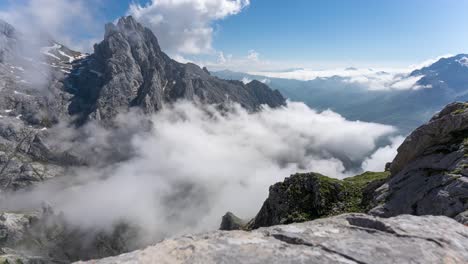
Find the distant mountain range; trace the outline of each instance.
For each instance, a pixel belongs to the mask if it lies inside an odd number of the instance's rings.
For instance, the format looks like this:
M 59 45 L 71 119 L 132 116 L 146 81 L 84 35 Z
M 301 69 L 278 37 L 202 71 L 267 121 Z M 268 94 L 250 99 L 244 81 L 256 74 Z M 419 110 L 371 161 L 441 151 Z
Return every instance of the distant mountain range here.
M 418 126 L 429 120 L 431 116 L 445 105 L 454 101 L 466 101 L 468 97 L 468 55 L 461 54 L 448 58 L 443 58 L 429 66 L 404 74 L 399 74 L 395 79 L 390 73 L 383 71 L 377 72 L 367 69 L 362 77 L 369 83 L 362 83 L 357 68 L 348 68 L 343 71 L 343 75 L 337 75 L 325 77 L 318 77 L 308 80 L 286 79 L 292 74 L 277 74 L 284 77 L 279 78 L 228 71 L 222 71 L 212 73 L 221 78 L 247 81 L 256 80 L 266 82 L 271 87 L 278 90 L 290 100 L 303 102 L 313 108 L 320 110 L 331 109 L 339 113 L 348 119 L 382 123 L 396 126 L 405 135 Z M 380 78 L 387 81 L 385 89 L 378 87 Z M 303 71 L 303 69 L 293 69 L 291 73 Z

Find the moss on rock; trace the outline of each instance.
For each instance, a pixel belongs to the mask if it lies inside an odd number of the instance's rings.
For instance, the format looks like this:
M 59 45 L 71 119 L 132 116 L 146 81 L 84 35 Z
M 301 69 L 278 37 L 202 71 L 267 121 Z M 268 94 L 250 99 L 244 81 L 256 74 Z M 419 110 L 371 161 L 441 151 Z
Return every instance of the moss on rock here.
M 254 229 L 259 227 L 308 221 L 319 218 L 331 216 L 346 213 L 367 211 L 370 199 L 369 194 L 381 185 L 389 176 L 389 172 L 367 172 L 360 175 L 341 180 L 332 178 L 316 173 L 305 173 L 292 175 L 281 182 L 271 186 L 269 196 L 263 205 L 260 211 L 257 215 L 249 224 L 248 229 Z

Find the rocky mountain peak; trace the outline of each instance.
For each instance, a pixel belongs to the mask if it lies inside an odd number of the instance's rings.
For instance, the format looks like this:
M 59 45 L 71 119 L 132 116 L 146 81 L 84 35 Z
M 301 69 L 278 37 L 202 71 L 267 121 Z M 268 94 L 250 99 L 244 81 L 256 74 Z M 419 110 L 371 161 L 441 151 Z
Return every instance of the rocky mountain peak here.
M 104 39 L 107 40 L 113 37 L 121 38 L 123 37 L 126 41 L 134 46 L 142 46 L 143 43 L 147 44 L 151 44 L 156 51 L 161 51 L 157 40 L 153 33 L 148 29 L 144 27 L 140 24 L 131 16 L 127 16 L 119 19 L 116 24 L 110 23 L 105 26 L 105 35 Z
M 89 118 L 101 120 L 105 123 L 113 119 L 118 113 L 126 111 L 132 107 L 139 107 L 146 113 L 152 113 L 162 108 L 166 104 L 182 99 L 211 104 L 221 104 L 229 102 L 238 103 L 249 111 L 256 111 L 264 104 L 274 107 L 285 105 L 285 100 L 279 92 L 272 90 L 264 84 L 253 84 L 249 86 L 236 82 L 226 81 L 212 76 L 195 64 L 181 64 L 171 59 L 160 49 L 157 38 L 149 29 L 142 26 L 132 16 L 122 18 L 115 24 L 107 24 L 104 40 L 95 46 L 95 51 L 89 58 L 77 64 L 68 81 L 68 87 L 75 95 L 69 110 L 71 114 L 79 116 L 79 122 L 84 122 Z

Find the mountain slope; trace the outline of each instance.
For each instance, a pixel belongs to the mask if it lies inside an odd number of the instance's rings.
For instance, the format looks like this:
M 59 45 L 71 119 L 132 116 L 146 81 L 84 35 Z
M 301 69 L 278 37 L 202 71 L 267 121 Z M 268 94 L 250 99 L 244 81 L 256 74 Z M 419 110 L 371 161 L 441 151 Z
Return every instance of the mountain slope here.
M 68 90 L 75 95 L 70 106 L 70 113 L 80 115 L 81 123 L 89 117 L 100 120 L 109 121 L 120 112 L 125 111 L 130 107 L 139 106 L 145 113 L 152 113 L 163 107 L 164 103 L 174 102 L 179 99 L 198 100 L 204 103 L 215 104 L 223 104 L 230 101 L 238 103 L 250 111 L 258 110 L 263 103 L 273 107 L 277 107 L 285 104 L 285 100 L 278 91 L 272 91 L 266 85 L 258 84 L 247 86 L 239 82 L 226 81 L 212 76 L 206 71 L 194 64 L 181 64 L 171 59 L 161 51 L 157 39 L 149 29 L 145 28 L 129 16 L 120 19 L 116 24 L 107 24 L 104 40 L 95 46 L 95 52 L 74 69 L 68 81 Z

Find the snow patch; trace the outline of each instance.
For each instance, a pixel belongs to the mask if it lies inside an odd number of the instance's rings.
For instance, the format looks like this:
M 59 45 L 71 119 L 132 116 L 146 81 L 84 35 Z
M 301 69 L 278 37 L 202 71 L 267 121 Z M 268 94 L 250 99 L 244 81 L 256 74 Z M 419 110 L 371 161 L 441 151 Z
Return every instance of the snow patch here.
M 51 53 L 49 53 L 53 50 L 60 49 L 62 46 L 58 44 L 54 44 L 53 46 L 49 47 L 43 47 L 40 49 L 41 53 L 43 53 L 45 55 L 49 56 L 58 60 L 60 60 L 60 58 L 55 55 Z
M 68 58 L 69 59 L 69 63 L 71 63 L 76 59 L 72 56 L 71 56 L 60 50 L 59 49 L 58 53 L 63 56 Z

